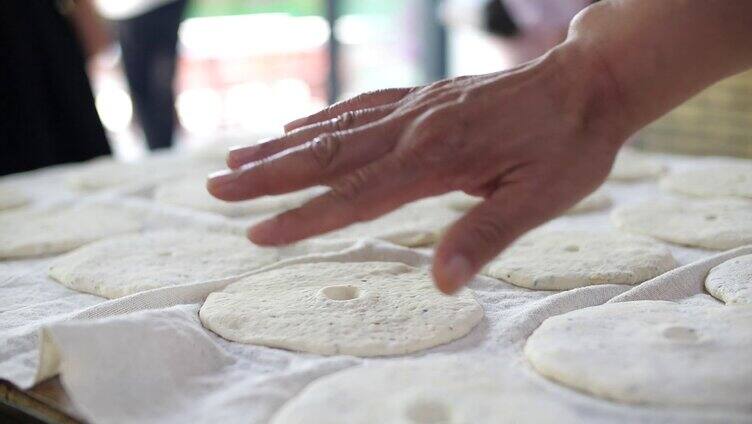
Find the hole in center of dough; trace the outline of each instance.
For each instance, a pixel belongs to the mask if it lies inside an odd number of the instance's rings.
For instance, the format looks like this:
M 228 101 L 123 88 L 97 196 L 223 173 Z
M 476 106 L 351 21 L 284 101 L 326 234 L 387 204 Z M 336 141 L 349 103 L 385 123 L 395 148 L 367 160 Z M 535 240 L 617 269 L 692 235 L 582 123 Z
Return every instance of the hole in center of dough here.
M 713 221 L 717 219 L 717 215 L 713 214 L 709 214 L 705 215 L 705 220 L 709 221 Z
M 697 340 L 698 336 L 696 330 L 692 328 L 679 326 L 672 326 L 664 329 L 663 334 L 666 338 L 673 341 L 684 342 L 692 342 Z
M 579 246 L 575 245 L 569 245 L 565 247 L 564 246 L 564 250 L 568 252 L 577 252 L 580 250 Z
M 409 422 L 419 424 L 449 424 L 451 420 L 450 413 L 447 407 L 443 404 L 433 400 L 419 400 L 410 404 L 405 411 L 405 415 Z
M 322 289 L 321 292 L 325 297 L 331 300 L 339 301 L 343 301 L 352 300 L 356 298 L 360 295 L 358 287 L 352 286 L 330 286 Z

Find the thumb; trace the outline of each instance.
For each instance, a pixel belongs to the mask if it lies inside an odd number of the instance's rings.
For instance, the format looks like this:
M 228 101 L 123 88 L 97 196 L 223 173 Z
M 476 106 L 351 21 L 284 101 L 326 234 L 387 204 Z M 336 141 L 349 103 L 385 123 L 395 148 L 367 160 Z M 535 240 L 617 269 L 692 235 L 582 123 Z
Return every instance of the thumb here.
M 434 255 L 433 274 L 437 287 L 444 293 L 451 294 L 466 284 L 481 270 L 483 266 L 521 235 L 554 215 L 550 209 L 541 205 L 540 197 L 535 198 L 535 188 L 520 184 L 512 186 L 501 187 L 489 198 L 472 209 L 450 227 L 437 247 Z

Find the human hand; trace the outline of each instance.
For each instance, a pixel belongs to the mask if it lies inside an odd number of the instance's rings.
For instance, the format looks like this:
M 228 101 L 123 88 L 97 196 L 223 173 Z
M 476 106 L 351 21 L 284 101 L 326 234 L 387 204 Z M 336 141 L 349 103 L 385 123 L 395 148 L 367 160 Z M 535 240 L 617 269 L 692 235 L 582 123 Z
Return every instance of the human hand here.
M 331 190 L 301 206 L 253 226 L 248 233 L 250 239 L 261 246 L 286 244 L 379 216 L 417 199 L 457 190 L 482 196 L 486 199 L 450 227 L 437 247 L 432 271 L 438 288 L 449 294 L 468 282 L 482 267 L 521 234 L 560 214 L 601 184 L 608 173 L 617 150 L 629 133 L 618 117 L 618 92 L 600 63 L 565 43 L 545 56 L 510 71 L 445 80 L 424 87 L 384 90 L 363 94 L 286 125 L 284 136 L 256 145 L 234 149 L 228 155 L 229 170 L 210 175 L 208 190 L 219 199 L 233 201 L 284 193 L 322 184 L 330 186 Z

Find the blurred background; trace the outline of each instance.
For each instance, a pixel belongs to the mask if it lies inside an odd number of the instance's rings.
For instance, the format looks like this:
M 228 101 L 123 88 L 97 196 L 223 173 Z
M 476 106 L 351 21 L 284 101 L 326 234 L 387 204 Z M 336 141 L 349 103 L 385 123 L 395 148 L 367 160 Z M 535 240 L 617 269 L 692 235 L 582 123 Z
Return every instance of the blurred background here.
M 579 0 L 543 1 L 453 0 L 177 0 L 99 0 L 94 2 L 114 41 L 88 62 L 96 106 L 116 157 L 128 160 L 140 157 L 148 151 L 143 128 L 165 124 L 145 122 L 151 117 L 164 118 L 169 106 L 150 112 L 140 112 L 147 119 L 139 119 L 138 94 L 129 86 L 123 60 L 140 54 L 141 45 L 169 35 L 170 25 L 159 25 L 160 19 L 177 19 L 174 96 L 174 124 L 173 144 L 178 148 L 195 148 L 212 143 L 250 140 L 280 131 L 283 123 L 315 111 L 334 101 L 377 88 L 419 85 L 450 76 L 498 71 L 537 56 L 563 39 L 570 17 L 591 2 Z M 652 149 L 699 153 L 723 153 L 752 157 L 752 78 L 748 73 L 695 100 L 644 131 L 635 143 Z M 170 7 L 174 17 L 156 16 L 160 9 L 164 15 Z M 149 34 L 148 25 L 163 32 Z M 152 13 L 151 22 L 137 21 Z M 708 137 L 719 139 L 721 143 L 707 143 Z
M 177 119 L 176 144 L 198 145 L 224 139 L 241 139 L 245 136 L 278 132 L 284 123 L 317 110 L 334 101 L 365 91 L 383 87 L 419 85 L 450 75 L 447 57 L 447 33 L 439 18 L 439 2 L 434 0 L 274 0 L 214 0 L 189 2 L 178 30 L 175 88 L 175 107 Z M 122 49 L 114 44 L 92 60 L 90 71 L 97 109 L 117 155 L 127 158 L 136 157 L 147 151 L 132 98 L 123 70 Z M 477 63 L 487 62 L 487 55 L 479 53 Z

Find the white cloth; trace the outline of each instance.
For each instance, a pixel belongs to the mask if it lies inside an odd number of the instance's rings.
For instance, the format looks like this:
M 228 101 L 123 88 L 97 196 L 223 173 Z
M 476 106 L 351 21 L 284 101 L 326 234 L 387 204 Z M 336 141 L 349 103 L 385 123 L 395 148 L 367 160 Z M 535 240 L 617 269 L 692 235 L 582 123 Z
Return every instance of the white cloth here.
M 110 301 L 66 289 L 45 277 L 49 258 L 20 261 L 0 262 L 0 377 L 24 388 L 58 371 L 69 396 L 85 419 L 93 423 L 237 423 L 264 423 L 285 402 L 316 378 L 359 363 L 398 360 L 394 358 L 362 359 L 344 356 L 326 357 L 229 342 L 202 328 L 197 317 L 198 307 L 209 292 L 222 288 L 236 278 L 165 288 Z M 513 368 L 517 376 L 541 387 L 556 402 L 575 409 L 584 422 L 638 422 L 659 423 L 750 422 L 752 417 L 702 410 L 659 409 L 619 404 L 589 396 L 547 381 L 526 364 L 521 350 L 527 337 L 549 316 L 610 301 L 658 299 L 705 304 L 719 303 L 703 291 L 702 280 L 708 269 L 730 257 L 752 253 L 752 246 L 721 253 L 671 246 L 672 250 L 682 265 L 693 263 L 638 286 L 602 285 L 561 292 L 530 291 L 484 277 L 475 278 L 471 286 L 484 309 L 486 317 L 467 337 L 409 356 L 486 354 Z M 331 253 L 309 254 L 289 261 L 341 260 L 345 261 L 394 260 L 421 267 L 431 263 L 428 253 L 373 241 L 362 241 L 352 246 L 330 245 Z M 609 184 L 607 189 L 618 205 L 658 194 L 655 182 L 636 184 Z M 152 225 L 171 222 L 175 225 L 219 225 L 206 215 L 161 208 L 153 212 Z M 547 225 L 551 227 L 578 228 L 609 228 L 608 211 L 563 217 Z M 130 207 L 159 208 L 147 201 L 120 193 L 112 199 Z M 693 166 L 704 159 L 668 158 L 669 164 L 676 169 Z M 306 254 L 305 248 L 289 255 Z

